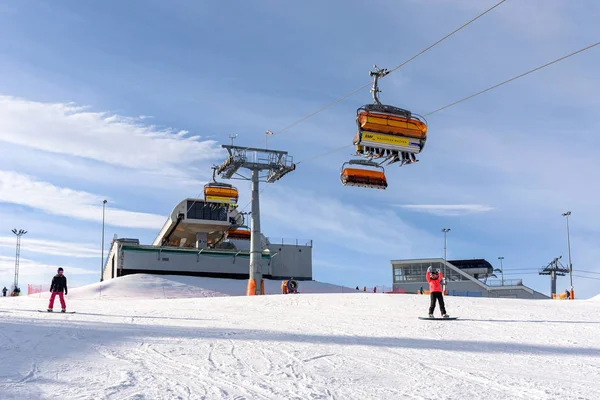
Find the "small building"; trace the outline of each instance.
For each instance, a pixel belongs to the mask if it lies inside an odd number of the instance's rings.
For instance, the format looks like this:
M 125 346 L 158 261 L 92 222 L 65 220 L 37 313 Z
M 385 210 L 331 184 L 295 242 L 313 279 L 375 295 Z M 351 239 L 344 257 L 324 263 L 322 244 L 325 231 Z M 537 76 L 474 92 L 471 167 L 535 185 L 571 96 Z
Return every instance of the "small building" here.
M 391 260 L 394 292 L 417 293 L 422 289 L 428 292 L 429 286 L 425 276 L 426 272 L 429 266 L 440 269 L 446 281 L 446 295 L 455 296 L 535 299 L 548 299 L 549 297 L 524 285 L 521 279 L 513 279 L 509 280 L 497 279 L 493 266 L 484 259 L 458 260 L 446 260 L 439 258 L 426 259 Z
M 138 273 L 199 276 L 238 279 L 249 279 L 250 243 L 251 236 L 249 228 L 244 225 L 244 216 L 238 212 L 236 206 L 188 198 L 176 205 L 152 244 L 148 245 L 140 244 L 139 239 L 114 238 L 103 269 L 102 280 Z M 308 240 L 268 238 L 261 234 L 261 268 L 264 279 L 293 279 L 299 281 L 312 280 L 312 241 Z

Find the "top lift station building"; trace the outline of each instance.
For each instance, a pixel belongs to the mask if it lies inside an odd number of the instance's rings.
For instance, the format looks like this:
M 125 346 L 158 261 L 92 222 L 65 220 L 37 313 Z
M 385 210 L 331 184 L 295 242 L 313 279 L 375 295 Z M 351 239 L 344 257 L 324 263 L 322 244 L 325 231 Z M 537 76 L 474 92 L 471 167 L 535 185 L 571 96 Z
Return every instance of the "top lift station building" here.
M 262 294 L 262 279 L 279 279 L 312 280 L 312 240 L 269 239 L 260 232 L 260 218 L 258 181 L 274 182 L 296 168 L 286 152 L 224 145 L 230 156 L 214 171 L 227 179 L 239 174 L 237 170 L 244 168 L 250 171 L 251 177 L 246 179 L 252 181 L 252 208 L 250 226 L 246 224 L 244 216 L 237 208 L 238 192 L 234 185 L 214 181 L 204 186 L 204 198 L 186 198 L 176 205 L 152 244 L 143 246 L 137 239 L 113 239 L 102 273 L 102 280 L 138 273 L 200 276 L 249 280 L 248 295 Z

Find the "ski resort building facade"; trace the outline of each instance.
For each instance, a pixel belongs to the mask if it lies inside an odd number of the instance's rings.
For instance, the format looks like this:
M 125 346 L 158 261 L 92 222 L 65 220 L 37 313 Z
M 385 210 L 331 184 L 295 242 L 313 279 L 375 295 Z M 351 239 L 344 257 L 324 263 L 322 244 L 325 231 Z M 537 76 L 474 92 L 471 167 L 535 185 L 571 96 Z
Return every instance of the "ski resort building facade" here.
M 250 241 L 250 230 L 244 224 L 244 216 L 237 211 L 237 207 L 228 204 L 188 198 L 180 202 L 173 210 L 152 244 L 148 245 L 140 244 L 139 239 L 114 238 L 103 269 L 102 280 L 106 280 L 137 273 L 199 276 L 220 278 L 249 279 Z M 312 280 L 312 241 L 308 240 L 268 238 L 261 234 L 261 268 L 265 279 L 277 279 Z
M 489 262 L 484 259 L 458 260 L 447 260 L 436 258 L 430 259 L 391 260 L 394 292 L 413 293 L 428 292 L 429 286 L 425 278 L 428 267 L 439 268 L 446 280 L 446 295 L 455 296 L 537 299 L 548 299 L 549 297 L 524 285 L 521 279 L 497 279 L 496 271 Z

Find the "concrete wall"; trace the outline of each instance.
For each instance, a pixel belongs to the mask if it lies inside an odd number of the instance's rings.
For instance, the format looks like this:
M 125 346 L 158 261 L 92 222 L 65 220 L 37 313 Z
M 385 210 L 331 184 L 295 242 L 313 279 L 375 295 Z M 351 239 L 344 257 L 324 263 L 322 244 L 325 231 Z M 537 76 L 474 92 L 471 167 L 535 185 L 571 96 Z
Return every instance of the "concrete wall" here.
M 292 278 L 299 280 L 312 280 L 312 247 L 289 244 L 270 244 L 268 248 L 272 255 L 276 255 L 271 259 L 270 274 L 276 279 L 287 279 Z
M 249 272 L 249 253 L 236 255 L 219 252 L 203 252 L 199 254 L 197 250 L 167 249 L 153 246 L 142 246 L 122 245 L 115 242 L 110 250 L 103 274 L 103 281 L 132 273 L 142 273 L 171 274 L 247 279 Z M 275 244 L 270 247 L 271 254 L 279 253 L 269 261 L 268 255 L 261 258 L 262 271 L 266 278 L 276 279 L 293 277 L 298 280 L 312 280 L 312 248 L 308 246 L 284 245 Z

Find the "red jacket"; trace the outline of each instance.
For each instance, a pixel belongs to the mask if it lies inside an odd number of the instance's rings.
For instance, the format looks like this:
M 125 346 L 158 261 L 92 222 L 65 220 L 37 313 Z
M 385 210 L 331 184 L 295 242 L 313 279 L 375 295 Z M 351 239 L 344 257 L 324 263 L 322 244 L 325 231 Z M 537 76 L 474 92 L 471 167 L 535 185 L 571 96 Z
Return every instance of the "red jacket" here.
M 437 280 L 435 280 L 431 279 L 430 274 L 426 272 L 426 279 L 429 284 L 430 288 L 430 292 L 442 292 L 441 283 L 443 276 L 442 272 L 439 272 L 439 276 Z

